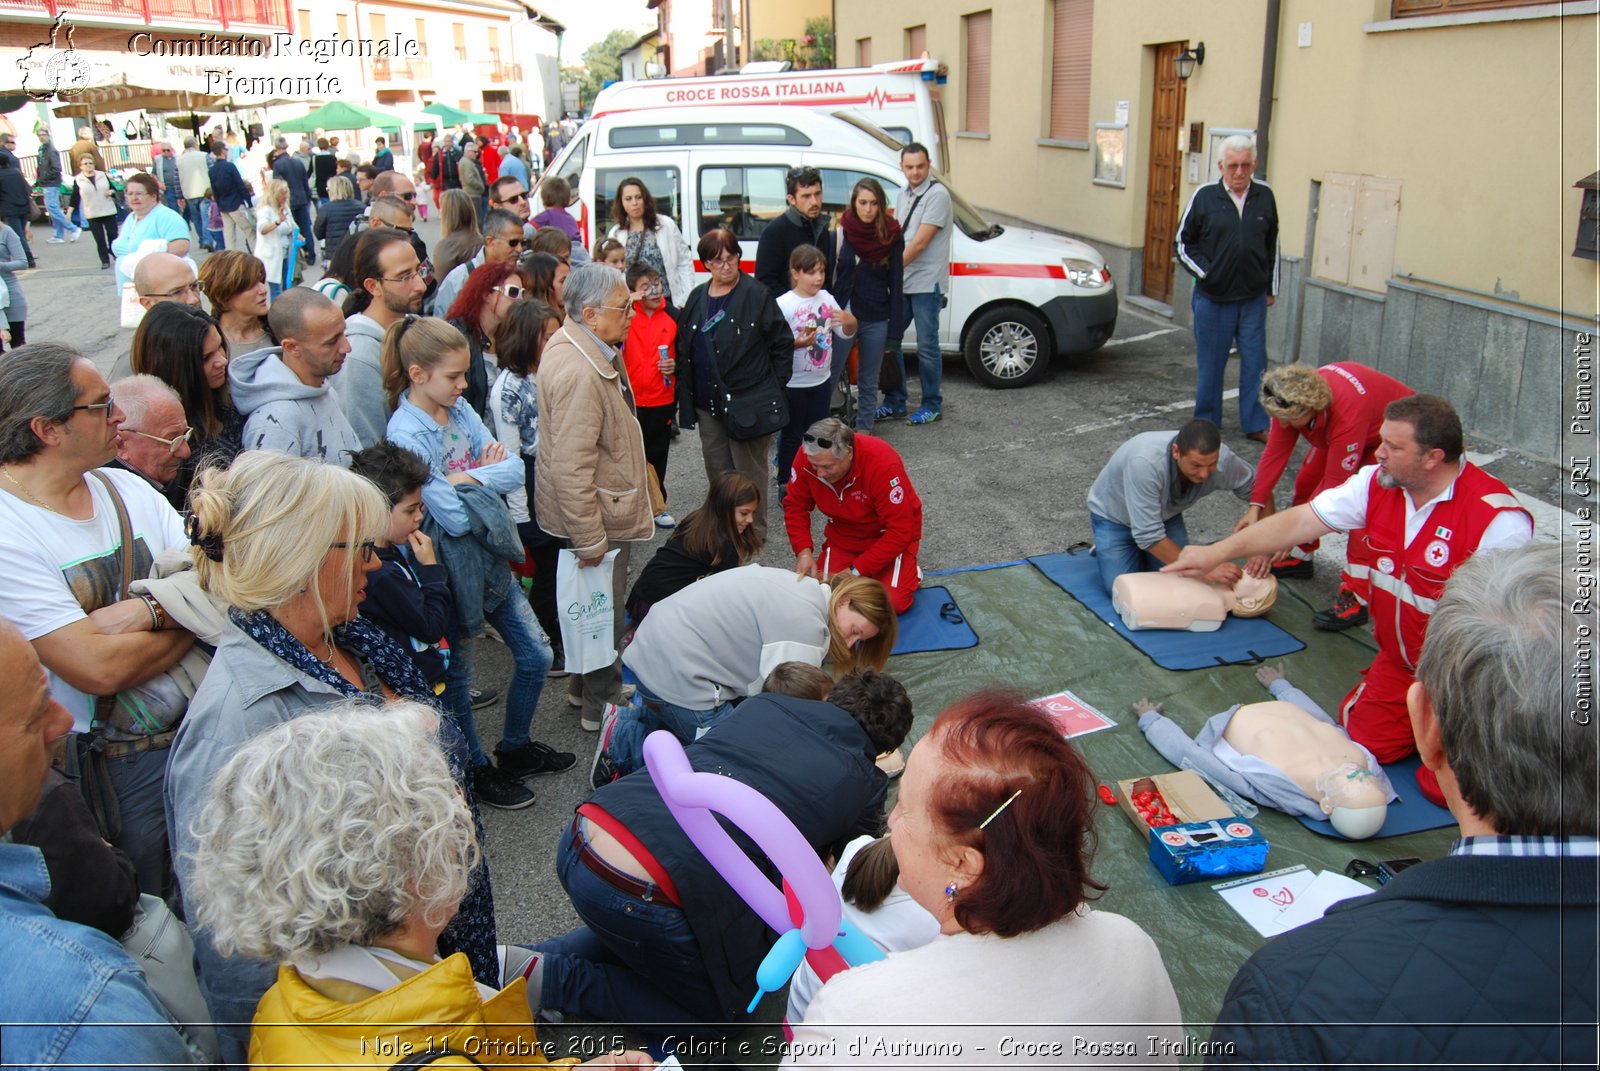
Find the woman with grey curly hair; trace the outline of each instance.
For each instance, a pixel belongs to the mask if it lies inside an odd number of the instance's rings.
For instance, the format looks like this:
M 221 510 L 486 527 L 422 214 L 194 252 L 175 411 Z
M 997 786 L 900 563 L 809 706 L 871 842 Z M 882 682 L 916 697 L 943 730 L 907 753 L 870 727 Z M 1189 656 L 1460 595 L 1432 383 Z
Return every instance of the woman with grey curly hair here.
M 443 1048 L 476 1056 L 513 1054 L 519 1062 L 544 1062 L 532 1020 L 537 996 L 526 980 L 539 959 L 526 949 L 503 947 L 505 988 L 480 986 L 465 955 L 437 956 L 438 939 L 463 899 L 479 850 L 472 816 L 440 747 L 437 714 L 418 702 L 396 702 L 375 710 L 361 702 L 346 702 L 274 728 L 243 744 L 216 776 L 195 822 L 194 876 L 186 888 L 194 918 L 220 951 L 279 960 L 277 980 L 257 1008 L 248 1052 L 251 1066 L 387 1066 L 396 1052 Z M 649 1067 L 645 1053 L 627 1053 L 604 1059 L 600 1067 Z M 381 1055 L 371 1041 L 381 1036 L 388 1048 Z
M 214 775 L 245 742 L 279 725 L 351 699 L 373 704 L 395 699 L 431 700 L 432 691 L 406 652 L 378 626 L 358 616 L 368 574 L 379 566 L 373 542 L 387 533 L 390 509 L 387 497 L 368 480 L 341 467 L 267 451 L 243 453 L 229 468 L 203 471 L 193 486 L 188 530 L 200 585 L 229 606 L 229 623 L 173 745 L 166 789 L 168 824 L 181 889 L 201 878 L 194 862 L 192 825 Z M 206 929 L 195 932 L 200 984 L 216 1023 L 225 1061 L 242 1064 L 247 1035 L 244 1027 L 273 978 L 275 962 L 238 955 L 225 958 Z M 478 977 L 487 983 L 499 981 L 492 898 L 486 866 L 476 866 L 460 914 L 442 941 L 444 951 L 465 951 Z M 454 722 L 440 727 L 466 799 L 470 802 L 464 740 Z

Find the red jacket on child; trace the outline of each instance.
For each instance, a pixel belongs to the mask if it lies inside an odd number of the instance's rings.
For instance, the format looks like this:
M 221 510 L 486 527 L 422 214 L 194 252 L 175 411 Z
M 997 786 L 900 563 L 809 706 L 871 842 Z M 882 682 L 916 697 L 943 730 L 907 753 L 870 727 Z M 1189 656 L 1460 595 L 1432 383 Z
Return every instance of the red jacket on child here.
M 635 302 L 635 310 L 622 350 L 637 407 L 657 407 L 675 405 L 675 374 L 672 385 L 668 385 L 659 369 L 659 346 L 666 346 L 669 356 L 675 355 L 677 326 L 665 303 L 653 314 L 646 311 L 642 302 Z

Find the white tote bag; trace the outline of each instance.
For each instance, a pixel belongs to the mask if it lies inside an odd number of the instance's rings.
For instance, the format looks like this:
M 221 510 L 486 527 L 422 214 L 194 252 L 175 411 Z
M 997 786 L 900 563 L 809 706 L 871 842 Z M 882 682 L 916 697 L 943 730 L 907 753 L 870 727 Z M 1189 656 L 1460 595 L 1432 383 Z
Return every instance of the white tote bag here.
M 613 665 L 617 656 L 614 640 L 614 618 L 618 611 L 611 599 L 613 569 L 618 552 L 615 548 L 607 553 L 598 566 L 580 567 L 578 557 L 570 550 L 562 549 L 559 554 L 557 569 L 557 602 L 567 672 L 580 675 Z

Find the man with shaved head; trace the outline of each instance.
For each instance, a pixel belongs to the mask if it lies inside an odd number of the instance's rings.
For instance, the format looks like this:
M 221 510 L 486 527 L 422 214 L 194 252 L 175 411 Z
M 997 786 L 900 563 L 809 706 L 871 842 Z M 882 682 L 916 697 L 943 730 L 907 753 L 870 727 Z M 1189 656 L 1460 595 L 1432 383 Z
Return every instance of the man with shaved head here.
M 185 258 L 164 252 L 152 252 L 139 259 L 132 278 L 139 304 L 146 310 L 166 301 L 175 301 L 195 307 L 202 307 L 201 296 L 193 263 Z M 131 351 L 125 351 L 113 363 L 108 380 L 115 383 L 131 375 Z
M 286 290 L 270 307 L 269 324 L 281 345 L 237 356 L 228 368 L 234 404 L 247 417 L 242 438 L 245 450 L 270 449 L 347 466 L 360 444 L 327 379 L 339 371 L 350 349 L 340 308 L 316 290 L 298 287 Z

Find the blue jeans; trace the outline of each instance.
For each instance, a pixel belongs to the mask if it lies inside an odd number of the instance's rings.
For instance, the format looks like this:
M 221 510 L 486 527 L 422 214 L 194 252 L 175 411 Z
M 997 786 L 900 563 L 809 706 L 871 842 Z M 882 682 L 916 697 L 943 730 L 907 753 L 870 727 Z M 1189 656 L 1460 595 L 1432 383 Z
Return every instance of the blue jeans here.
M 485 616 L 503 638 L 514 659 L 515 666 L 506 690 L 506 715 L 500 750 L 511 750 L 526 744 L 530 738 L 531 724 L 553 656 L 550 647 L 544 642 L 529 602 L 518 593 Z M 472 683 L 475 639 L 465 636 L 457 615 L 453 614 L 446 633 L 451 653 L 447 672 L 444 707 L 453 717 L 466 738 L 474 766 L 488 763 L 476 732 L 470 693 Z
M 162 204 L 176 212 L 180 211 L 178 203 L 179 199 L 179 192 L 177 188 L 172 186 L 168 186 L 165 191 L 162 198 Z
M 269 282 L 269 303 L 276 301 L 283 291 L 283 286 L 277 283 Z
M 121 829 L 116 844 L 134 863 L 140 892 L 175 901 L 167 837 L 164 789 L 168 759 L 172 751 L 168 748 L 134 753 L 123 757 L 106 760 L 107 771 L 118 803 Z
M 1251 299 L 1231 302 L 1214 301 L 1197 288 L 1192 291 L 1193 328 L 1197 347 L 1198 378 L 1194 416 L 1222 426 L 1222 397 L 1229 350 L 1236 340 L 1240 354 L 1239 405 L 1241 430 L 1247 434 L 1267 430 L 1270 418 L 1259 401 L 1260 382 L 1266 368 L 1267 358 L 1265 345 L 1266 293 Z
M 942 409 L 942 358 L 939 347 L 939 318 L 942 307 L 941 289 L 936 286 L 932 292 L 904 295 L 908 324 L 913 324 L 916 328 L 919 375 L 921 386 L 921 408 L 936 412 Z M 909 389 L 901 357 L 901 385 L 885 394 L 884 403 L 898 409 L 908 407 Z
M 670 730 L 685 746 L 693 743 L 699 736 L 733 713 L 734 709 L 732 702 L 724 702 L 711 709 L 696 710 L 664 702 L 641 682 L 630 705 L 619 707 L 617 720 L 609 738 L 607 753 L 620 773 L 625 774 L 643 767 L 642 745 L 645 739 L 651 732 L 660 729 Z
M 1164 563 L 1138 546 L 1129 528 L 1090 512 L 1095 547 L 1094 552 L 1105 589 L 1109 594 L 1116 578 L 1124 573 L 1159 570 Z M 1165 536 L 1181 547 L 1189 544 L 1183 517 L 1179 515 L 1165 521 Z
M 804 433 L 813 424 L 829 415 L 833 387 L 831 380 L 811 387 L 785 388 L 790 419 L 780 435 L 777 453 L 777 470 L 779 483 L 786 485 L 795 457 L 801 446 Z
M 35 255 L 31 248 L 29 240 L 29 219 L 27 215 L 7 217 L 3 220 L 19 237 L 27 260 L 30 267 L 35 263 Z
M 304 243 L 302 254 L 304 264 L 314 264 L 317 260 L 317 248 L 314 236 L 311 209 L 308 201 L 297 206 L 291 205 L 291 215 L 300 231 L 301 238 Z
M 45 207 L 53 228 L 53 237 L 62 238 L 67 230 L 76 231 L 82 228 L 71 223 L 64 214 L 61 207 L 60 192 L 58 186 L 47 186 L 42 190 Z
M 857 335 L 858 355 L 857 385 L 858 389 L 858 409 L 856 421 L 856 431 L 872 432 L 874 414 L 879 404 L 879 383 L 889 325 L 888 321 L 859 322 Z
M 682 909 L 653 897 L 647 900 L 622 892 L 603 880 L 581 861 L 569 825 L 557 846 L 557 875 L 584 927 L 534 947 L 546 956 L 540 1006 L 601 1021 L 674 1024 L 722 1019 L 714 987 L 705 972 L 698 942 Z
M 197 242 L 203 245 L 208 243 L 206 219 L 204 208 L 205 198 L 196 197 L 185 199 L 185 208 L 183 214 L 197 236 Z

